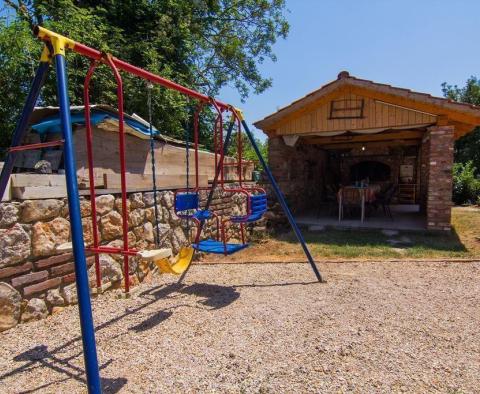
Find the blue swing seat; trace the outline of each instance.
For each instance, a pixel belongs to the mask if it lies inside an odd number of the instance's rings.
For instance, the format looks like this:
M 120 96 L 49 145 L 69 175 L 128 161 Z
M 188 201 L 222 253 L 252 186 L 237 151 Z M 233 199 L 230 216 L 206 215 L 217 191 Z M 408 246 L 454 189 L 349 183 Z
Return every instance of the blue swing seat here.
M 212 218 L 213 215 L 212 214 L 209 210 L 199 210 L 192 215 L 200 221 L 205 220 Z
M 205 210 L 199 209 L 199 197 L 197 192 L 186 192 L 177 194 L 175 200 L 175 207 L 176 213 L 184 217 L 195 218 L 201 221 L 206 220 L 212 218 L 212 214 L 209 210 Z M 193 213 L 188 211 L 195 211 Z
M 251 195 L 249 196 L 250 204 L 250 215 L 234 216 L 229 219 L 235 223 L 249 223 L 257 221 L 261 219 L 263 215 L 267 210 L 267 198 L 266 194 L 262 193 L 263 194 Z
M 180 193 L 176 195 L 175 202 L 175 207 L 176 211 L 184 211 L 198 209 L 199 203 L 199 198 L 198 193 L 194 192 L 194 193 L 190 192 L 186 192 L 184 193 Z
M 249 246 L 249 244 L 237 244 L 229 243 L 225 244 L 221 241 L 210 239 L 206 239 L 201 241 L 197 245 L 197 243 L 192 244 L 192 247 L 198 251 L 209 253 L 220 254 L 225 254 L 230 255 Z

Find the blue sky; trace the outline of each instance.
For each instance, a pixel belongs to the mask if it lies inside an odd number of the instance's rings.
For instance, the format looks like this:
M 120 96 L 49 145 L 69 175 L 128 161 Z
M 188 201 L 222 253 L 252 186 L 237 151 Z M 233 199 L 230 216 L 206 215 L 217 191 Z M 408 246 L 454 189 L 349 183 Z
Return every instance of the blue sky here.
M 275 63 L 267 62 L 261 66 L 262 73 L 273 78 L 273 86 L 261 95 L 253 95 L 243 104 L 234 88 L 224 88 L 218 97 L 243 109 L 249 123 L 259 120 L 279 108 L 333 80 L 341 70 L 348 70 L 351 75 L 435 95 L 441 95 L 441 82 L 446 82 L 462 86 L 470 75 L 480 75 L 480 48 L 478 44 L 480 13 L 480 0 L 287 0 L 288 16 L 291 28 L 288 38 L 277 43 L 273 48 L 279 60 Z M 256 135 L 264 140 L 263 133 L 257 131 Z M 0 9 L 4 3 L 0 0 Z
M 463 86 L 467 78 L 472 75 L 480 76 L 480 47 L 478 43 L 480 24 L 480 1 L 474 0 L 287 0 L 287 6 L 290 11 L 287 15 L 291 28 L 288 38 L 277 43 L 274 48 L 278 60 L 275 64 L 270 62 L 261 66 L 262 71 L 273 78 L 273 86 L 261 95 L 249 97 L 246 103 L 241 103 L 238 94 L 232 89 L 224 89 L 220 95 L 221 99 L 243 108 L 248 122 L 256 121 L 336 78 L 340 70 L 347 70 L 354 76 L 441 96 L 441 82 Z M 256 135 L 263 139 L 263 133 L 257 131 Z

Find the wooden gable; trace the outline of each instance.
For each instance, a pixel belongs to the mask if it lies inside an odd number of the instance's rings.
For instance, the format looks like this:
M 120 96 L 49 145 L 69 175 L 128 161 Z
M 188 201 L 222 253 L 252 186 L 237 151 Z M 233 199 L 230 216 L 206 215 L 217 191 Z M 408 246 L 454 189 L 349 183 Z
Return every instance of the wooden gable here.
M 435 124 L 437 119 L 436 115 L 414 110 L 391 104 L 368 97 L 346 92 L 342 94 L 331 96 L 306 112 L 293 116 L 278 124 L 275 129 L 276 135 L 324 135 L 329 132 L 342 131 L 386 129 L 415 128 Z
M 350 76 L 348 72 L 344 71 L 339 74 L 337 79 L 272 114 L 254 123 L 256 127 L 264 131 L 267 135 L 298 136 L 306 135 L 311 137 L 315 135 L 325 136 L 341 132 L 378 130 L 418 129 L 430 125 L 450 125 L 455 127 L 455 138 L 459 138 L 480 125 L 480 107 L 405 89 L 361 79 Z

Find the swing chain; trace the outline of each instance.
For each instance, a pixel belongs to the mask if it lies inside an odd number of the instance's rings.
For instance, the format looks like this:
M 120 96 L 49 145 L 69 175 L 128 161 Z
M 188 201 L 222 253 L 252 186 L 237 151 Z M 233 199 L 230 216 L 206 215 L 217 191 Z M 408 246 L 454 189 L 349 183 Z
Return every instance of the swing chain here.
M 155 152 L 155 145 L 153 132 L 153 128 L 152 101 L 152 96 L 153 84 L 149 82 L 147 84 L 147 93 L 148 91 L 147 99 L 148 113 L 149 119 L 150 145 L 151 156 L 152 174 L 153 183 L 154 205 L 155 220 L 156 232 L 156 244 L 158 248 L 160 245 L 159 217 L 157 201 L 156 173 Z
M 189 160 L 189 139 L 188 126 L 189 125 L 185 124 L 184 130 L 186 158 L 186 189 L 188 194 L 189 192 L 190 187 L 189 180 L 190 165 Z M 188 238 L 186 238 L 190 240 L 191 235 L 190 232 L 190 221 L 188 220 L 187 219 L 186 224 Z

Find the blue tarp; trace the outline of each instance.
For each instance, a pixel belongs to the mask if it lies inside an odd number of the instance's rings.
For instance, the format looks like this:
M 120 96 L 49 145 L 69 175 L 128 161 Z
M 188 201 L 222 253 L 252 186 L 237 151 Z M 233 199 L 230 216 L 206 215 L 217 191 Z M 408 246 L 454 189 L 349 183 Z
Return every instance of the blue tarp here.
M 31 126 L 32 129 L 39 134 L 52 133 L 61 133 L 61 125 L 60 114 L 56 114 L 45 118 L 40 122 Z M 113 119 L 118 120 L 118 116 L 114 114 L 97 110 L 92 110 L 91 115 L 91 122 L 94 126 L 100 123 L 106 119 Z M 125 123 L 137 131 L 147 136 L 151 135 L 148 127 L 137 121 L 129 118 L 124 118 Z M 84 125 L 85 123 L 84 111 L 80 113 L 72 113 L 71 118 L 72 124 L 77 124 Z M 153 128 L 154 135 L 158 134 L 157 130 Z

